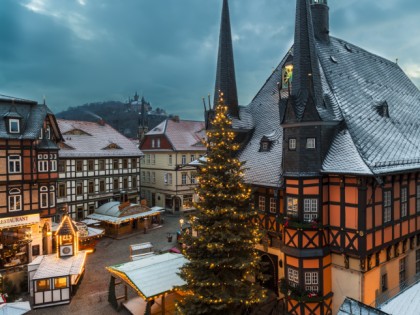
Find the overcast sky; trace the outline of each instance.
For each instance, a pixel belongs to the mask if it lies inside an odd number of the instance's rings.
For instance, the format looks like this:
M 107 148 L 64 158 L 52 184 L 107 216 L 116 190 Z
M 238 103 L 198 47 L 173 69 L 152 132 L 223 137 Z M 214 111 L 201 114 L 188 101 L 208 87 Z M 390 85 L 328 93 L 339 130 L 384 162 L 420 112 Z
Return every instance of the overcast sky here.
M 213 92 L 214 86 L 218 38 L 222 0 L 0 0 L 0 94 L 42 101 L 44 94 L 50 108 L 55 112 L 89 102 L 110 100 L 125 101 L 137 91 L 152 103 L 153 107 L 165 108 L 169 113 L 178 114 L 184 119 L 202 119 L 203 106 L 200 98 Z M 400 65 L 416 84 L 420 87 L 420 0 L 329 0 L 330 10 L 331 34 L 394 61 L 398 57 Z M 230 0 L 230 8 L 239 99 L 240 104 L 247 105 L 293 43 L 295 0 Z

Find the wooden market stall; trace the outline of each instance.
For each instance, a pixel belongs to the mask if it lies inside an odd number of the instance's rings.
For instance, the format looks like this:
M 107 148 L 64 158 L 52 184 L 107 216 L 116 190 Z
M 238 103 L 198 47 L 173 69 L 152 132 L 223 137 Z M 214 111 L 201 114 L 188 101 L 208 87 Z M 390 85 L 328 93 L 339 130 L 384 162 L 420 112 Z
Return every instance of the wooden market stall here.
M 185 284 L 185 281 L 179 277 L 180 268 L 189 261 L 183 255 L 170 253 L 166 253 L 161 255 L 155 255 L 143 258 L 143 259 L 108 267 L 105 268 L 111 273 L 110 288 L 108 300 L 115 308 L 118 308 L 118 301 L 123 300 L 125 301 L 121 304 L 133 314 L 144 314 L 148 304 L 150 304 L 151 314 L 173 314 L 175 300 L 178 300 L 181 293 L 174 289 Z M 127 295 L 127 285 L 135 290 L 140 297 L 128 300 Z M 123 283 L 125 288 L 123 296 L 117 298 L 116 287 Z
M 114 201 L 105 204 L 96 209 L 94 213 L 90 215 L 86 218 L 101 221 L 101 228 L 105 229 L 105 235 L 115 238 L 132 233 L 137 231 L 141 231 L 145 233 L 152 228 L 162 224 L 161 215 L 163 208 L 157 207 L 150 208 L 144 205 L 138 204 L 132 204 L 128 202 L 124 203 Z

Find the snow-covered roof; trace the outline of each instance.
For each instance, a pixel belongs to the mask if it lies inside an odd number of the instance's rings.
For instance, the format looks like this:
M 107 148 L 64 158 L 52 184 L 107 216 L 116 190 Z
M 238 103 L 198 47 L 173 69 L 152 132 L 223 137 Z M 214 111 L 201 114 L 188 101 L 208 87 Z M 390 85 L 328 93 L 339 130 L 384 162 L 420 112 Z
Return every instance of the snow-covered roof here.
M 119 224 L 125 222 L 130 221 L 130 219 L 135 219 L 150 216 L 156 215 L 162 212 L 161 211 L 160 209 L 152 209 L 154 210 L 144 211 L 146 212 L 137 213 L 130 215 L 119 217 L 111 216 L 102 214 L 94 213 L 87 216 L 87 218 L 96 220 L 115 224 Z
M 20 315 L 25 314 L 31 310 L 30 302 L 26 301 L 24 302 L 16 302 L 10 303 L 0 304 L 0 315 Z
M 60 144 L 59 158 L 82 157 L 138 157 L 143 155 L 134 142 L 121 134 L 109 125 L 105 123 L 101 123 L 69 120 L 58 119 L 57 121 L 65 142 Z
M 165 135 L 171 144 L 174 151 L 206 151 L 206 147 L 202 144 L 202 140 L 206 138 L 205 130 L 205 126 L 204 122 L 200 121 L 196 121 L 171 119 L 167 119 L 161 123 L 146 134 L 146 136 L 155 135 Z
M 39 256 L 30 263 L 29 266 L 35 265 L 39 265 L 32 279 L 34 280 L 59 277 L 71 275 L 78 275 L 82 273 L 85 263 L 87 252 L 85 251 L 79 251 L 76 255 L 67 257 L 57 257 L 57 254 Z
M 150 298 L 172 290 L 176 287 L 186 284 L 184 280 L 179 277 L 180 268 L 189 261 L 181 254 L 166 253 L 161 255 L 150 256 L 142 259 L 122 264 L 106 267 L 109 272 L 121 278 L 126 282 L 145 298 Z
M 390 315 L 380 310 L 364 304 L 358 301 L 351 298 L 346 297 L 339 310 L 337 314 L 338 315 Z M 407 315 L 404 313 L 399 313 L 402 314 Z
M 398 315 L 402 314 L 407 315 L 418 315 L 420 311 L 420 282 L 402 292 L 384 304 L 382 304 L 379 308 L 383 311 L 391 315 Z

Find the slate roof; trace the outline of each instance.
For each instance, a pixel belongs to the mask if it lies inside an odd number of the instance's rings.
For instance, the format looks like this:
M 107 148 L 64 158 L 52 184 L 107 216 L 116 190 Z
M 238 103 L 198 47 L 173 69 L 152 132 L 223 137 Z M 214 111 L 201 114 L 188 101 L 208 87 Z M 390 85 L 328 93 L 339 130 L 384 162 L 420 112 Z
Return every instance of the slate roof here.
M 58 119 L 57 121 L 65 142 L 60 144 L 59 158 L 96 157 L 138 157 L 142 155 L 142 153 L 137 147 L 134 142 L 124 136 L 107 124 L 102 125 L 95 122 L 91 122 L 68 120 Z M 121 149 L 106 149 L 112 144 L 116 145 Z M 71 134 L 75 130 L 83 131 L 81 135 Z
M 146 134 L 147 136 L 154 135 L 165 135 L 171 144 L 174 151 L 201 151 L 206 152 L 206 147 L 202 143 L 202 139 L 205 139 L 206 136 L 205 131 L 205 123 L 201 121 L 197 121 L 183 120 L 175 121 L 172 119 L 167 119 L 157 126 L 151 130 Z M 157 150 L 154 147 L 153 151 Z
M 375 308 L 371 307 L 351 298 L 346 297 L 339 310 L 337 314 L 338 315 L 391 315 Z M 403 314 L 407 314 L 405 313 L 400 313 Z
M 5 139 L 37 139 L 39 136 L 45 119 L 48 114 L 53 115 L 53 114 L 46 105 L 41 104 L 37 104 L 37 102 L 11 98 L 12 97 L 4 97 L 0 96 L 0 138 Z M 21 132 L 18 134 L 8 134 L 8 127 L 6 124 L 6 117 L 11 118 L 21 118 L 20 128 Z
M 340 152 L 332 148 L 329 154 L 328 164 L 324 164 L 323 171 L 330 172 L 339 165 L 344 172 L 352 172 L 352 166 L 355 162 L 360 168 L 362 165 L 357 161 L 361 159 L 375 174 L 403 171 L 420 168 L 420 92 L 397 64 L 375 55 L 345 41 L 331 37 L 329 45 L 321 42 L 317 42 L 317 51 L 321 67 L 325 75 L 326 82 L 330 87 L 339 106 L 350 135 L 358 154 L 352 154 L 355 160 L 346 167 L 346 165 L 340 165 Z M 389 107 L 389 118 L 381 116 L 377 109 L 385 101 Z M 340 141 L 341 136 L 337 135 L 335 142 Z M 335 166 L 333 160 L 337 161 Z
M 245 183 L 270 187 L 279 187 L 282 174 L 282 143 L 283 131 L 280 125 L 280 117 L 279 94 L 277 83 L 281 81 L 281 75 L 282 69 L 291 51 L 289 52 L 274 71 L 261 89 L 252 101 L 250 105 L 246 107 L 240 107 L 240 117 L 247 117 L 247 122 L 243 121 L 245 129 L 253 129 L 251 138 L 246 144 L 239 155 L 239 159 L 246 162 L 245 167 Z M 260 152 L 260 144 L 263 137 L 269 138 L 272 142 L 269 152 Z M 240 123 L 234 120 L 232 126 L 237 127 Z M 282 95 L 283 99 L 287 95 Z

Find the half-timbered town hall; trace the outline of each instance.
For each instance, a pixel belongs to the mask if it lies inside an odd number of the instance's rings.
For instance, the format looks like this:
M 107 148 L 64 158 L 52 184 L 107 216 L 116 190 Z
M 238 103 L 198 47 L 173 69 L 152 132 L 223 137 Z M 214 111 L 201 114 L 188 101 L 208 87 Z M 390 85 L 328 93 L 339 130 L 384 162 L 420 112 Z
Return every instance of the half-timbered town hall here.
M 242 147 L 238 157 L 246 163 L 246 181 L 253 186 L 255 205 L 260 214 L 261 228 L 268 232 L 260 247 L 262 260 L 269 265 L 267 273 L 273 277 L 265 285 L 285 298 L 287 310 L 290 314 L 336 314 L 346 296 L 375 307 L 414 282 L 420 274 L 420 92 L 398 65 L 346 41 L 330 35 L 328 0 L 296 0 L 294 44 L 248 106 L 238 106 L 228 5 L 228 1 L 224 0 L 222 18 L 215 95 L 222 91 Z M 210 110 L 205 112 L 207 120 L 213 114 Z

